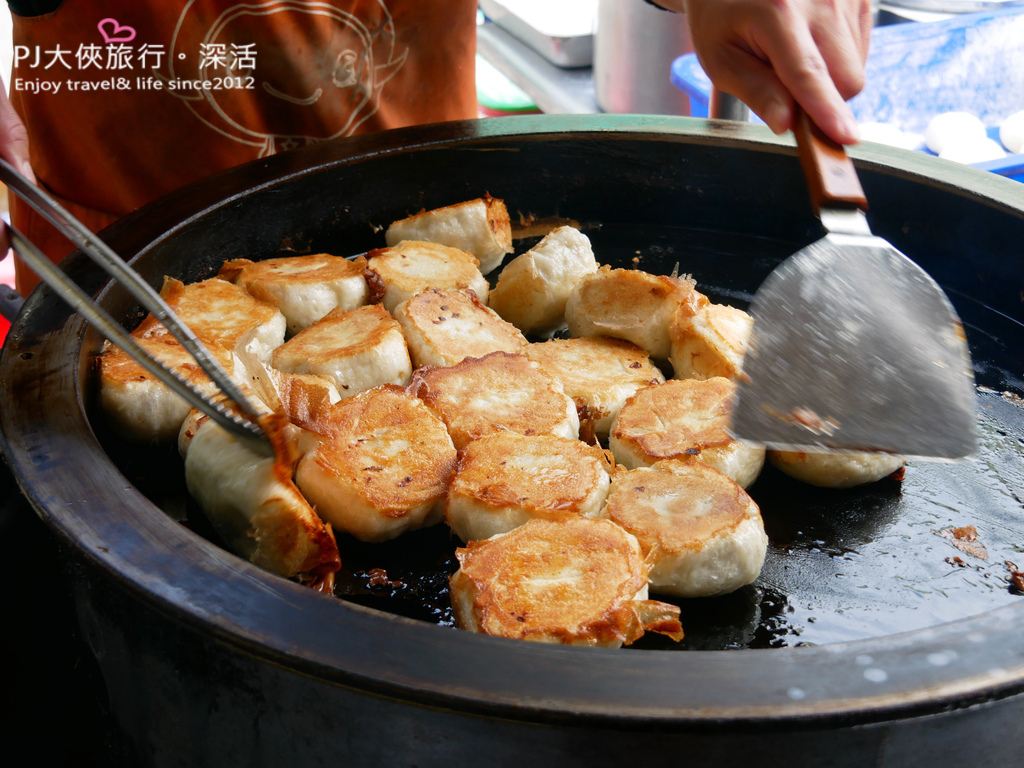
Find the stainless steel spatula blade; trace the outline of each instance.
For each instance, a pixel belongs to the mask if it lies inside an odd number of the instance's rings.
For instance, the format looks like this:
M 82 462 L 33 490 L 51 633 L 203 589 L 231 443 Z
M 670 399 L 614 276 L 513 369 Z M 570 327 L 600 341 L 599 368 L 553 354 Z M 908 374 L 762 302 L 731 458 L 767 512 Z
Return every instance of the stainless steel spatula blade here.
M 840 450 L 880 450 L 906 455 L 955 459 L 972 454 L 975 444 L 975 390 L 969 355 L 962 325 L 947 296 L 926 272 L 886 241 L 871 234 L 856 194 L 849 200 L 834 200 L 834 191 L 817 189 L 812 181 L 812 197 L 829 234 L 783 262 L 760 287 L 751 306 L 754 326 L 743 368 L 733 420 L 733 435 L 783 449 Z M 856 173 L 841 147 L 837 148 L 851 173 Z M 827 171 L 826 185 L 839 176 L 834 169 Z

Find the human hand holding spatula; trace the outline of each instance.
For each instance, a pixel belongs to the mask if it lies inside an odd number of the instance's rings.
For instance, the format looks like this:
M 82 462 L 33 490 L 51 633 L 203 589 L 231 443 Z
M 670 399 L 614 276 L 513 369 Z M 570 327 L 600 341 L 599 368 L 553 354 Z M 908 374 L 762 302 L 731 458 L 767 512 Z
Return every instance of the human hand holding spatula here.
M 884 451 L 905 455 L 951 459 L 969 456 L 975 448 L 974 381 L 963 327 L 947 296 L 928 274 L 886 241 L 871 234 L 864 212 L 866 201 L 853 165 L 842 147 L 825 136 L 800 109 L 794 130 L 813 205 L 829 234 L 788 258 L 767 277 L 751 304 L 754 325 L 740 380 L 733 420 L 733 435 L 778 449 Z

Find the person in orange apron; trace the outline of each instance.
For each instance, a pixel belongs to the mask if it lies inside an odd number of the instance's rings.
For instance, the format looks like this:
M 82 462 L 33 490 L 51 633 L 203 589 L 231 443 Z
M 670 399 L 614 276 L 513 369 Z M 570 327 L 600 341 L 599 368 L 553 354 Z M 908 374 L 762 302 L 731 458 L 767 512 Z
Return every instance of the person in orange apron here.
M 0 92 L 0 155 L 37 181 L 94 231 L 165 193 L 217 171 L 298 146 L 352 134 L 476 116 L 475 75 L 475 0 L 188 0 L 182 3 L 140 3 L 133 0 L 11 0 L 15 51 L 8 104 Z M 843 100 L 860 88 L 869 29 L 862 24 L 868 0 L 657 0 L 658 5 L 687 13 L 697 52 L 715 83 L 748 103 L 778 132 L 791 122 L 794 93 L 814 120 L 839 142 L 855 142 L 855 125 Z M 11 222 L 56 263 L 71 251 L 73 245 L 15 196 L 11 195 Z M 16 262 L 17 287 L 26 294 L 39 280 L 25 265 Z
M 11 104 L 27 130 L 30 165 L 36 180 L 93 231 L 177 187 L 223 169 L 294 147 L 343 136 L 417 124 L 476 117 L 475 70 L 476 0 L 268 0 L 240 3 L 223 0 L 192 0 L 182 3 L 140 3 L 133 0 L 106 0 L 102 3 L 65 0 L 50 12 L 29 17 L 13 13 L 15 60 L 9 87 Z M 14 195 L 10 196 L 12 224 L 57 262 L 74 247 Z M 17 284 L 23 294 L 39 280 L 24 264 L 16 264 Z M 16 121 L 7 115 L 0 126 L 17 134 Z

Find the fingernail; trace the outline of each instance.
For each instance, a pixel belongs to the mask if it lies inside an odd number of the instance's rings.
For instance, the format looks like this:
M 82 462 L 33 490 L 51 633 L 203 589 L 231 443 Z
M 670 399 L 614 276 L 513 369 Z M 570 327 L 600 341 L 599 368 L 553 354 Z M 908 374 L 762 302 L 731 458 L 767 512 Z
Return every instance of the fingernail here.
M 31 164 L 26 160 L 21 163 L 21 173 L 25 176 L 30 179 L 34 179 L 34 175 Z

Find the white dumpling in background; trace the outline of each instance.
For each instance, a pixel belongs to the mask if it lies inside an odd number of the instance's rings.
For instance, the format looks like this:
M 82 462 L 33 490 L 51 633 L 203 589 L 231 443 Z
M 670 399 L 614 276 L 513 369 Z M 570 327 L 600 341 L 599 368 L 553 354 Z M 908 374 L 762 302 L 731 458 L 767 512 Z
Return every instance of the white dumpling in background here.
M 897 126 L 891 123 L 875 122 L 866 122 L 859 125 L 861 140 L 869 141 L 908 150 L 915 150 L 921 148 L 923 141 L 921 135 L 903 131 Z
M 965 144 L 956 144 L 949 146 L 939 153 L 939 157 L 961 163 L 968 164 L 980 163 L 1006 157 L 1006 153 L 998 142 L 990 138 L 986 138 L 981 141 Z
M 1017 154 L 1024 151 L 1024 109 L 1011 115 L 1000 124 L 999 135 L 1000 140 L 1005 148 L 1011 153 Z
M 985 126 L 977 116 L 964 112 L 946 112 L 935 116 L 930 120 L 926 130 L 925 138 L 927 148 L 936 154 L 941 155 L 944 151 L 957 146 L 966 146 L 983 142 L 987 137 Z

